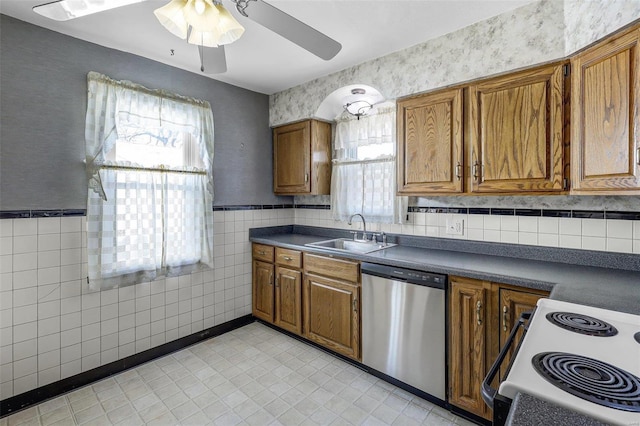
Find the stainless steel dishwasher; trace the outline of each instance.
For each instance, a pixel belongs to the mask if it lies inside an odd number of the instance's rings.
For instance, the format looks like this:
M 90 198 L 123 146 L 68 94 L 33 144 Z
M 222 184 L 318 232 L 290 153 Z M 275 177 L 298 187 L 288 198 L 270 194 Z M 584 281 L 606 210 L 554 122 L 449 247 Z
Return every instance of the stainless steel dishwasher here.
M 445 400 L 445 380 L 446 372 L 445 349 L 445 297 L 446 275 L 437 274 L 367 263 L 363 263 L 361 268 L 362 274 L 362 360 L 363 364 L 410 385 L 440 399 Z

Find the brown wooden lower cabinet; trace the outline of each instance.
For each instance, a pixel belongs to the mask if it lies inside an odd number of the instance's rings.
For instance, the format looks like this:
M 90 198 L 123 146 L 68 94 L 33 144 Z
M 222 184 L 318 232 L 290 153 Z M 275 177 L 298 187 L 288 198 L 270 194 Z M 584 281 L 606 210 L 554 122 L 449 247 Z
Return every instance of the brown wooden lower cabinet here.
M 498 290 L 499 294 L 499 307 L 500 329 L 498 342 L 499 342 L 498 350 L 504 346 L 512 330 L 522 313 L 533 311 L 539 298 L 547 296 L 548 294 L 535 293 L 531 292 L 500 287 Z M 500 377 L 503 378 L 506 373 L 507 367 L 515 349 L 515 345 L 510 348 L 506 359 L 501 370 Z M 521 327 L 516 336 L 517 341 L 522 337 L 523 331 Z
M 485 341 L 487 316 L 486 310 L 489 288 L 480 281 L 450 277 L 450 319 L 449 323 L 450 333 L 449 357 L 450 361 L 449 381 L 450 385 L 449 400 L 451 404 L 482 417 L 490 418 L 489 411 L 481 397 L 481 385 L 486 368 L 487 345 Z
M 273 322 L 274 318 L 274 292 L 273 281 L 274 265 L 265 262 L 254 260 L 252 269 L 253 273 L 252 309 L 254 316 L 268 322 Z
M 481 383 L 521 314 L 534 309 L 538 299 L 547 296 L 547 292 L 527 289 L 501 284 L 472 279 L 450 276 L 449 319 L 450 334 L 449 355 L 449 400 L 451 404 L 484 418 L 491 419 L 491 411 L 482 400 L 481 391 Z M 508 365 L 511 353 L 502 365 Z
M 302 334 L 302 272 L 295 270 L 278 266 L 276 270 L 275 303 L 275 325 L 294 333 L 298 334 Z
M 347 282 L 309 274 L 305 276 L 304 291 L 305 320 L 304 335 L 310 340 L 325 346 L 337 352 L 359 360 L 360 335 L 359 316 L 359 285 Z
M 360 360 L 360 274 L 358 262 L 326 256 L 321 256 L 283 248 L 257 244 L 253 244 L 253 315 L 257 318 L 275 325 L 290 332 L 303 336 L 336 352 Z

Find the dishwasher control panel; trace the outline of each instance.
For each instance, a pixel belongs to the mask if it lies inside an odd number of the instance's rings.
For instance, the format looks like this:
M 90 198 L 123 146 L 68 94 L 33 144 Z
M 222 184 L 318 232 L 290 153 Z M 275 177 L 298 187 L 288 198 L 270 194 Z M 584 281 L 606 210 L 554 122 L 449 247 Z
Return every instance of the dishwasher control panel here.
M 426 272 L 384 265 L 368 263 L 362 263 L 361 269 L 362 273 L 391 279 L 409 282 L 415 284 L 444 289 L 446 284 L 447 276 L 442 274 Z

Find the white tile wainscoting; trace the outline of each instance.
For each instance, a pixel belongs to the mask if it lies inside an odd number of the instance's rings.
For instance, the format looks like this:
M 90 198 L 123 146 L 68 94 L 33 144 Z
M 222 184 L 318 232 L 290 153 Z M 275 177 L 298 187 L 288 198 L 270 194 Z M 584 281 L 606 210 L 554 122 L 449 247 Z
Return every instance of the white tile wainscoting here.
M 84 217 L 0 219 L 0 400 L 8 398 L 245 315 L 251 313 L 251 251 L 248 236 L 249 228 L 292 224 L 351 229 L 346 223 L 334 221 L 328 209 L 286 208 L 280 209 L 214 211 L 214 270 L 106 291 L 90 292 L 86 283 L 86 241 Z M 390 233 L 620 252 L 640 253 L 640 221 L 623 220 L 429 213 L 409 213 L 409 222 L 404 225 L 367 224 L 370 231 L 384 231 Z M 445 234 L 446 219 L 454 217 L 464 220 L 464 233 L 461 237 Z M 354 222 L 353 228 L 361 229 L 361 222 Z
M 71 217 L 12 219 L 0 219 L 0 400 L 34 389 L 251 313 L 251 255 L 248 228 L 294 223 L 293 209 L 276 210 L 214 211 L 214 269 L 179 277 L 156 280 L 118 289 L 91 292 L 86 281 L 86 217 Z

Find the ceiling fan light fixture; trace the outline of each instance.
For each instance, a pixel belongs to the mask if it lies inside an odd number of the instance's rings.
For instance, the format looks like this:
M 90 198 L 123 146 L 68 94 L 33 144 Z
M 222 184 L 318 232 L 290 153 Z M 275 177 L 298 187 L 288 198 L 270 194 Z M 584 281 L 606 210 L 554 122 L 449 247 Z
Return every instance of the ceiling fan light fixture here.
M 211 0 L 172 0 L 167 4 L 153 12 L 161 24 L 170 32 L 180 38 L 185 39 L 191 44 L 207 47 L 217 47 L 221 45 L 229 44 L 239 39 L 245 31 L 243 26 L 218 2 Z
M 163 27 L 176 36 L 182 39 L 187 38 L 188 28 L 188 24 L 185 18 L 183 10 L 189 0 L 170 0 L 172 1 L 160 8 L 154 10 L 154 14 Z
M 206 31 L 211 32 L 219 19 L 218 15 L 219 15 L 218 9 L 214 7 L 210 0 L 189 0 L 183 9 L 185 21 L 194 29 L 205 32 Z M 204 8 L 201 13 L 198 13 L 199 7 L 195 7 L 199 4 L 204 5 Z
M 220 34 L 217 30 L 213 31 L 199 31 L 192 27 L 190 31 L 187 39 L 188 43 L 200 46 L 209 47 L 218 47 L 219 45 Z
M 215 6 L 219 13 L 218 29 L 220 34 L 220 38 L 218 42 L 219 45 L 229 44 L 239 39 L 243 34 L 245 30 L 243 26 L 236 20 L 226 8 L 220 4 L 216 4 Z

